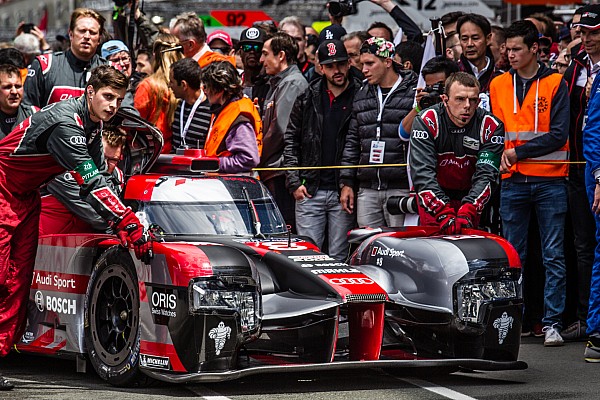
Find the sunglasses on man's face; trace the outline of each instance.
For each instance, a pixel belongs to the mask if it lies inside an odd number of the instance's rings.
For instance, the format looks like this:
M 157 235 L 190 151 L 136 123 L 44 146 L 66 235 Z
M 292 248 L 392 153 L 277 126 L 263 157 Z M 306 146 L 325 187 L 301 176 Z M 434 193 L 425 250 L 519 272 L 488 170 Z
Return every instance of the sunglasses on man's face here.
M 253 51 L 258 53 L 262 51 L 262 45 L 256 44 L 242 44 L 241 47 L 242 51 L 247 52 Z

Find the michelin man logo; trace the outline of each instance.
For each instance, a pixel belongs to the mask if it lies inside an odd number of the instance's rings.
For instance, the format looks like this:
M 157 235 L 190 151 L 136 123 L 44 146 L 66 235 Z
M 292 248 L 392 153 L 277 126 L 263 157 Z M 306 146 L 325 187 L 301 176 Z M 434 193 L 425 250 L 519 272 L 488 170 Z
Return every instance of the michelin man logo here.
M 213 339 L 215 342 L 216 355 L 219 355 L 225 344 L 227 339 L 229 339 L 231 334 L 231 328 L 225 326 L 224 322 L 220 321 L 217 327 L 213 328 L 209 331 L 209 338 Z
M 502 344 L 506 337 L 510 328 L 512 328 L 513 321 L 514 321 L 513 317 L 509 317 L 507 313 L 504 311 L 500 318 L 497 318 L 493 323 L 494 328 L 498 329 L 499 344 Z

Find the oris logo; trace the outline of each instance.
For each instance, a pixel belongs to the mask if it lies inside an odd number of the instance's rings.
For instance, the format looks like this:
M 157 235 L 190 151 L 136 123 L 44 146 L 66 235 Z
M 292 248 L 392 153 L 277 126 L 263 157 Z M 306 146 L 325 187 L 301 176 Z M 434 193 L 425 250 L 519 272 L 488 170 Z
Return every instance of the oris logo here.
M 334 278 L 329 280 L 329 282 L 333 284 L 344 285 L 367 285 L 374 284 L 374 281 L 368 278 L 364 278 L 362 277 L 360 278 Z
M 505 138 L 502 136 L 493 136 L 490 138 L 490 142 L 493 144 L 504 144 L 504 142 Z
M 74 145 L 85 145 L 86 143 L 85 138 L 82 136 L 73 136 L 69 138 L 69 142 Z
M 418 139 L 428 139 L 429 137 L 428 133 L 425 131 L 418 130 L 414 130 L 412 136 L 413 138 Z

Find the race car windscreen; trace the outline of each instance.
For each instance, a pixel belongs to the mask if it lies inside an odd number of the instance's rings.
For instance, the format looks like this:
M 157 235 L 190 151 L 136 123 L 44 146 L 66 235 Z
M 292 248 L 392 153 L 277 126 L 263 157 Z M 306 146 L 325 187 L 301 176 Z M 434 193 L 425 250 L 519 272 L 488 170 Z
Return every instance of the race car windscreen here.
M 166 176 L 159 179 L 154 186 L 150 201 L 144 202 L 137 214 L 147 227 L 154 225 L 157 232 L 166 234 L 187 235 L 236 235 L 281 234 L 287 232 L 286 225 L 268 190 L 256 180 L 251 178 L 232 176 L 204 177 L 188 177 Z M 257 219 L 260 226 L 256 225 Z
M 158 202 L 147 203 L 143 208 L 147 224 L 160 227 L 160 231 L 166 234 L 195 235 L 199 234 L 212 235 L 255 235 L 250 206 L 244 199 L 230 202 L 184 203 Z M 253 200 L 261 225 L 261 233 L 266 234 L 280 234 L 286 232 L 286 226 L 279 216 L 279 212 L 269 199 Z

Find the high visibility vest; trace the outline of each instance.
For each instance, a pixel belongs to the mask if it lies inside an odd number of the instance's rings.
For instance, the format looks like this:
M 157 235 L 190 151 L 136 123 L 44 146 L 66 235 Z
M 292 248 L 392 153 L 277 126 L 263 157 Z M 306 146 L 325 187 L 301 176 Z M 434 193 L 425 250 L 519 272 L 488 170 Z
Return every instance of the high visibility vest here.
M 207 156 L 226 156 L 230 155 L 223 144 L 226 136 L 232 125 L 237 118 L 242 115 L 249 119 L 255 131 L 259 155 L 260 156 L 262 152 L 262 121 L 254 103 L 249 98 L 243 97 L 241 99 L 231 102 L 223 108 L 216 118 L 214 114 L 212 115 L 211 126 L 204 148 Z
M 521 105 L 515 97 L 514 78 L 510 72 L 506 72 L 492 81 L 490 88 L 490 95 L 493 113 L 503 121 L 505 129 L 505 149 L 515 148 L 524 144 L 533 139 L 549 134 L 550 129 L 552 100 L 556 93 L 563 78 L 560 74 L 556 73 L 533 81 Z M 515 172 L 528 176 L 561 177 L 568 175 L 568 163 L 555 163 L 569 161 L 569 145 L 568 141 L 560 148 L 547 154 L 537 157 L 520 160 L 512 166 L 509 173 L 501 175 L 503 179 L 509 178 Z

